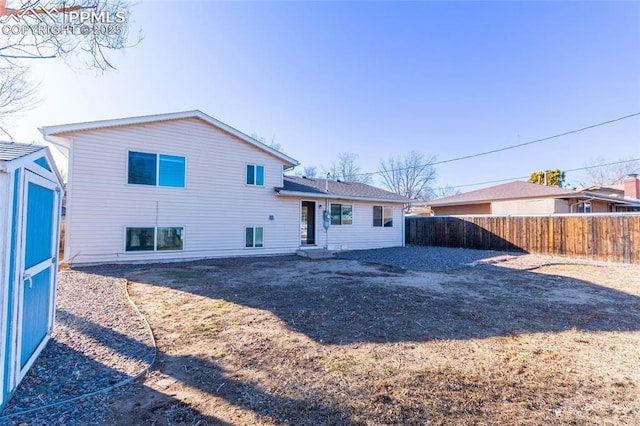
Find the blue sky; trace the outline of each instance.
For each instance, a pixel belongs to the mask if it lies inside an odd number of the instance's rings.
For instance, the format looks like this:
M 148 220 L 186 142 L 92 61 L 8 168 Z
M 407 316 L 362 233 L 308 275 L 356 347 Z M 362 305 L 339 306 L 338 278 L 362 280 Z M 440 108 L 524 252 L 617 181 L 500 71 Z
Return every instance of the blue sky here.
M 39 140 L 38 126 L 198 109 L 246 133 L 255 133 L 281 144 L 284 151 L 304 164 L 327 168 L 340 152 L 356 153 L 362 171 L 377 171 L 380 159 L 414 150 L 444 160 L 517 144 L 640 112 L 640 2 L 250 2 L 162 2 L 143 2 L 132 9 L 133 28 L 141 28 L 145 37 L 139 45 L 111 57 L 117 69 L 104 74 L 71 69 L 59 60 L 39 60 L 33 64 L 32 78 L 40 83 L 41 104 L 15 121 L 12 131 L 17 140 Z M 640 116 L 589 131 L 491 155 L 439 165 L 436 186 L 468 184 L 524 176 L 541 169 L 576 169 L 598 158 L 609 160 L 640 157 Z M 570 173 L 569 182 L 580 177 Z

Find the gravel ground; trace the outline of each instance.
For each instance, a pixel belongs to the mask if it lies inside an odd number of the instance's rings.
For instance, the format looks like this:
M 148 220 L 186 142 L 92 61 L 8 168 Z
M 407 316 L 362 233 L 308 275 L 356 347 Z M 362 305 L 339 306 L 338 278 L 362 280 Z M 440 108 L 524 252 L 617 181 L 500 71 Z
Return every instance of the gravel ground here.
M 418 246 L 409 246 L 372 250 L 364 250 L 339 253 L 338 258 L 388 265 L 395 268 L 437 272 L 459 269 L 474 265 L 485 265 L 506 257 L 512 258 L 524 255 L 524 252 L 507 252 L 454 248 Z
M 57 299 L 56 326 L 51 340 L 21 384 L 13 397 L 0 416 L 0 424 L 59 425 L 99 423 L 107 411 L 111 392 L 101 392 L 130 379 L 146 369 L 155 357 L 155 345 L 146 324 L 129 302 L 125 291 L 126 280 L 116 276 L 105 276 L 104 271 L 94 270 L 64 270 L 59 273 Z M 65 402 L 94 392 L 100 392 L 94 397 Z
M 585 259 L 577 259 L 565 257 L 529 254 L 525 252 L 513 252 L 425 246 L 409 246 L 370 250 L 365 250 L 344 252 L 337 255 L 338 258 L 353 260 L 390 266 L 395 268 L 435 272 L 449 271 L 469 267 L 477 267 L 491 269 L 496 268 L 497 264 L 508 261 L 510 268 L 523 270 L 528 269 L 535 269 L 544 265 L 557 264 L 592 265 L 611 265 L 611 263 Z M 631 267 L 631 265 L 619 264 L 620 266 Z
M 0 416 L 0 425 L 69 425 L 104 424 L 115 398 L 127 392 L 128 386 L 117 387 L 145 370 L 153 361 L 156 353 L 155 344 L 146 324 L 129 302 L 126 292 L 124 275 L 140 268 L 133 266 L 108 266 L 77 270 L 62 270 L 59 275 L 57 299 L 56 327 L 51 340 Z M 344 252 L 336 257 L 386 265 L 397 268 L 430 271 L 447 271 L 470 267 L 495 268 L 498 263 L 508 261 L 510 267 L 518 269 L 535 269 L 543 265 L 558 264 L 601 264 L 601 262 L 516 253 L 450 248 L 422 247 L 410 247 Z

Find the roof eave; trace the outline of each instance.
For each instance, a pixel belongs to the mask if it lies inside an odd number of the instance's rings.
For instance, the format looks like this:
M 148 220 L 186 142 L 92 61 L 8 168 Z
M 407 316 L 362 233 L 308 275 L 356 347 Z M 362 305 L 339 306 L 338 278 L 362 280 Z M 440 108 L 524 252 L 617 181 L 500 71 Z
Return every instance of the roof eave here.
M 297 160 L 272 148 L 236 129 L 198 110 L 180 112 L 132 117 L 62 125 L 48 126 L 44 126 L 39 129 L 45 138 L 52 136 L 62 136 L 70 133 L 94 130 L 115 127 L 144 124 L 164 121 L 193 118 L 197 118 L 232 135 L 285 161 L 286 171 L 300 164 Z
M 276 194 L 280 196 L 291 197 L 311 198 L 328 199 L 348 200 L 361 201 L 386 203 L 401 204 L 409 204 L 415 202 L 412 200 L 397 200 L 384 198 L 341 195 L 330 193 L 289 191 L 276 188 Z
M 493 202 L 509 201 L 530 200 L 544 199 L 579 198 L 580 194 L 569 193 L 563 194 L 541 196 L 517 197 L 511 198 L 503 198 L 484 200 L 476 200 L 448 203 L 450 202 L 430 204 L 428 201 L 424 203 L 428 206 L 438 207 L 455 206 L 467 205 L 482 204 L 489 204 Z

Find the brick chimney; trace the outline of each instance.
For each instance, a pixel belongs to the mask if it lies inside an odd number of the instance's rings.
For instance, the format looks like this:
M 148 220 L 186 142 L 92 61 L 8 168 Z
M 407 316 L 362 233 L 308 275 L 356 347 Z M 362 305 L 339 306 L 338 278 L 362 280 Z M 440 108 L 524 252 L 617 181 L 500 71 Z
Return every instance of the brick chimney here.
M 624 181 L 624 194 L 625 198 L 629 198 L 640 199 L 640 180 L 637 174 L 629 174 Z

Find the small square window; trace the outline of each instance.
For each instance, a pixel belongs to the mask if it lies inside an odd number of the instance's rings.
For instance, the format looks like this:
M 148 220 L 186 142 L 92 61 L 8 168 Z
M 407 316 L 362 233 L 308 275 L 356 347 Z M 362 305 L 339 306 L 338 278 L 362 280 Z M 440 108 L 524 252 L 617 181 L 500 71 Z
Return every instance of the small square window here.
M 353 209 L 352 205 L 342 204 L 331 204 L 331 225 L 351 225 L 353 222 Z
M 390 206 L 373 206 L 373 227 L 393 227 L 393 208 Z
M 249 185 L 264 186 L 264 166 L 258 165 L 250 165 L 250 164 L 246 166 L 246 184 Z
M 264 232 L 262 227 L 246 227 L 245 230 L 245 248 L 262 248 L 264 244 Z

